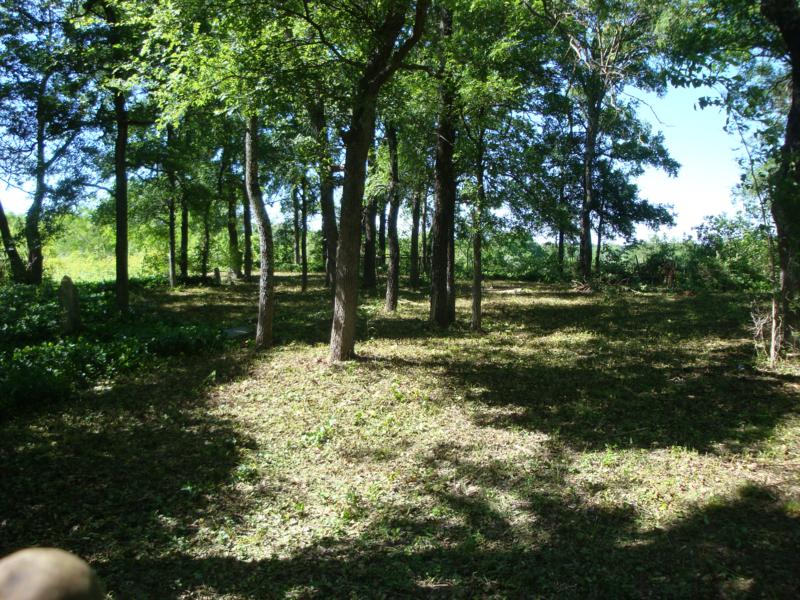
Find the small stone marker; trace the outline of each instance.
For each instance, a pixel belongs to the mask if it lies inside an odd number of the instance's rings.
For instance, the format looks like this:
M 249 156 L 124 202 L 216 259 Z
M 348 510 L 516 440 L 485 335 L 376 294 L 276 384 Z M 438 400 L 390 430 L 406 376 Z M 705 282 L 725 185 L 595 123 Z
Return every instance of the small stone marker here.
M 76 332 L 80 329 L 80 313 L 78 292 L 72 281 L 68 276 L 64 276 L 61 282 L 59 292 L 59 296 L 62 308 L 62 333 L 67 334 L 72 334 Z
M 7 556 L 0 561 L 0 597 L 4 600 L 102 600 L 105 596 L 103 587 L 96 574 L 86 562 L 74 555 L 62 550 L 53 548 L 29 548 Z
M 219 286 L 220 284 L 221 286 L 221 275 L 220 271 L 218 267 L 215 267 L 214 272 L 214 284 Z

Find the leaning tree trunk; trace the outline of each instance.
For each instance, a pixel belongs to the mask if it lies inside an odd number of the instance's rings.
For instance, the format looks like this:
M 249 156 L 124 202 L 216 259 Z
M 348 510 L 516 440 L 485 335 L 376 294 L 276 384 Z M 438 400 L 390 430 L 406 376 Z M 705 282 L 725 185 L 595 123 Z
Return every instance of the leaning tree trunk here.
M 116 126 L 117 130 L 116 134 L 114 159 L 115 169 L 115 205 L 116 227 L 115 255 L 116 259 L 116 278 L 115 287 L 117 308 L 125 313 L 129 308 L 128 248 L 128 192 L 127 169 L 128 119 L 125 97 L 121 90 L 114 93 L 114 102 Z
M 0 202 L 0 234 L 5 252 L 10 264 L 12 278 L 15 283 L 27 283 L 27 272 L 24 264 L 19 254 L 4 211 Z
M 244 188 L 243 207 L 243 228 L 244 238 L 243 261 L 244 277 L 245 281 L 250 282 L 252 278 L 253 255 L 252 252 L 252 221 L 250 204 L 246 184 Z
M 798 316 L 793 306 L 800 291 L 800 195 L 797 191 L 800 187 L 800 8 L 795 0 L 761 0 L 761 12 L 779 31 L 787 48 L 790 60 L 792 92 L 779 168 L 774 176 L 774 191 L 772 201 L 772 214 L 776 227 L 780 274 L 780 315 L 778 319 L 779 329 L 776 335 L 785 340 L 797 324 Z
M 260 240 L 260 264 L 258 316 L 255 346 L 259 349 L 269 348 L 272 344 L 272 332 L 274 308 L 274 263 L 272 229 L 268 214 L 265 207 L 259 182 L 258 167 L 258 117 L 250 116 L 247 120 L 245 139 L 245 181 L 252 212 L 255 218 Z
M 451 300 L 452 284 L 454 273 L 451 257 L 454 234 L 453 228 L 454 222 L 456 198 L 456 178 L 454 162 L 455 126 L 455 91 L 451 82 L 445 79 L 440 86 L 440 111 L 437 135 L 435 170 L 435 206 L 431 234 L 432 240 L 430 322 L 446 329 L 452 322 Z M 452 16 L 448 9 L 443 9 L 441 14 L 440 29 L 443 39 L 452 36 Z
M 409 271 L 410 285 L 412 289 L 417 289 L 420 283 L 419 279 L 419 238 L 421 199 L 423 193 L 419 191 L 412 197 L 412 224 L 410 246 L 410 267 Z
M 397 225 L 400 201 L 399 188 L 399 177 L 397 131 L 394 125 L 389 125 L 386 133 L 390 160 L 391 176 L 387 198 L 389 206 L 388 227 L 389 260 L 387 276 L 387 284 L 385 302 L 385 309 L 390 312 L 395 311 L 398 303 L 399 289 L 400 255 Z

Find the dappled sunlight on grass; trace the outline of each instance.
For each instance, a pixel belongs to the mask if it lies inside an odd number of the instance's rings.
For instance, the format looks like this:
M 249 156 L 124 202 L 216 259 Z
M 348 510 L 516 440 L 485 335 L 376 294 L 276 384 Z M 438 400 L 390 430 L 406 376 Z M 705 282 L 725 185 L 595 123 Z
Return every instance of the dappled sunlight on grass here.
M 487 285 L 485 334 L 471 333 L 463 321 L 444 333 L 427 326 L 427 302 L 421 294 L 403 294 L 397 314 L 384 313 L 379 295 L 368 297 L 359 312 L 358 360 L 337 364 L 327 362 L 330 296 L 316 278 L 308 293 L 300 293 L 296 279 L 285 277 L 279 282 L 275 350 L 253 355 L 245 341 L 217 356 L 169 359 L 160 372 L 131 377 L 48 414 L 31 415 L 3 425 L 0 448 L 9 495 L 0 496 L 0 551 L 41 543 L 63 546 L 91 558 L 116 598 L 417 597 L 795 597 L 800 589 L 800 494 L 800 396 L 795 376 L 760 371 L 745 333 L 748 311 L 731 296 L 685 297 L 617 293 L 588 295 L 510 282 Z M 252 322 L 256 288 L 239 284 L 226 288 L 160 292 L 147 299 L 159 313 L 182 319 L 212 319 L 225 326 Z M 468 300 L 461 298 L 458 313 L 468 315 Z

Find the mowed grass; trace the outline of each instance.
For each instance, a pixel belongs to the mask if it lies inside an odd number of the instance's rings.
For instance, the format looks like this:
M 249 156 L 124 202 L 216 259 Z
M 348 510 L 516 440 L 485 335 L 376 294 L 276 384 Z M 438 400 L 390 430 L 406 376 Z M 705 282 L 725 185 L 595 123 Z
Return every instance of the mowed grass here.
M 425 295 L 404 292 L 396 315 L 384 314 L 380 294 L 365 297 L 360 313 L 358 360 L 332 366 L 326 359 L 331 303 L 318 278 L 309 292 L 301 293 L 294 278 L 280 278 L 274 350 L 257 354 L 243 341 L 216 355 L 170 358 L 143 373 L 100 386 L 68 404 L 31 409 L 0 426 L 0 554 L 29 545 L 56 545 L 88 558 L 106 582 L 111 598 L 395 598 L 400 597 L 601 598 L 794 598 L 800 596 L 800 379 L 790 364 L 776 374 L 760 367 L 748 334 L 749 310 L 746 302 L 732 295 L 685 296 L 610 292 L 590 295 L 520 283 L 487 283 L 484 334 L 468 331 L 468 297 L 458 299 L 459 323 L 446 333 L 428 327 Z M 149 310 L 227 327 L 253 325 L 255 287 L 241 286 L 161 292 L 135 299 Z

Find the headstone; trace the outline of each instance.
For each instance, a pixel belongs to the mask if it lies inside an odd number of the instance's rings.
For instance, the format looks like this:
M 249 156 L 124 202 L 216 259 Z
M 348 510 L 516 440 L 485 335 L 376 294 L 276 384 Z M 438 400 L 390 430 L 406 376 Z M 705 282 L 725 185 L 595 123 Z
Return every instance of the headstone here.
M 214 272 L 214 284 L 218 286 L 221 285 L 221 275 L 220 271 L 218 267 L 215 267 Z
M 80 328 L 80 317 L 79 298 L 77 290 L 71 279 L 67 276 L 64 276 L 61 283 L 59 294 L 62 310 L 62 332 L 65 334 L 72 334 L 77 332 Z
M 86 562 L 74 555 L 62 550 L 53 548 L 30 548 L 13 553 L 0 560 L 0 597 L 4 600 L 102 600 L 105 596 L 103 587 L 96 574 Z

